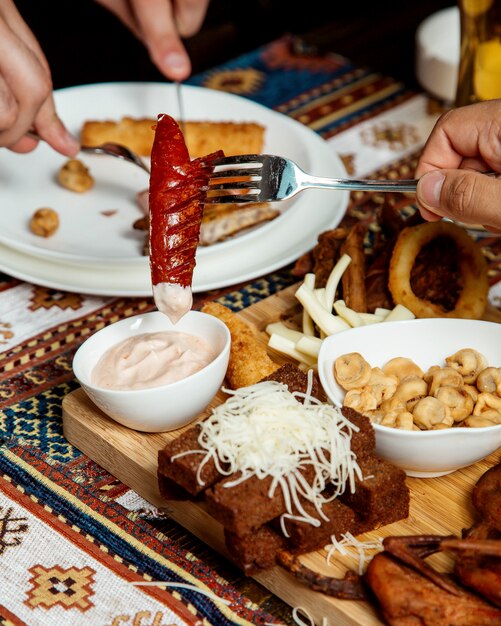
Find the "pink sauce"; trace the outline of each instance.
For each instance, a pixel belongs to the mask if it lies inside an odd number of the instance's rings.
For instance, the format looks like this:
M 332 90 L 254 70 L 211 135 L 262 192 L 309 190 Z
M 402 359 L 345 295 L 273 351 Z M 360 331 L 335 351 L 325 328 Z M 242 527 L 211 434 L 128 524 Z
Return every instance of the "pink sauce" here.
M 158 310 L 166 315 L 174 325 L 187 313 L 191 310 L 193 300 L 191 288 L 172 283 L 166 283 L 162 282 L 153 286 L 153 292 L 154 300 Z
M 105 388 L 120 390 L 130 390 L 157 387 L 178 381 L 200 370 L 210 363 L 216 356 L 207 342 L 199 337 L 186 333 L 165 331 L 167 332 L 144 333 L 127 339 L 110 348 L 100 359 L 92 372 L 91 381 L 94 385 Z

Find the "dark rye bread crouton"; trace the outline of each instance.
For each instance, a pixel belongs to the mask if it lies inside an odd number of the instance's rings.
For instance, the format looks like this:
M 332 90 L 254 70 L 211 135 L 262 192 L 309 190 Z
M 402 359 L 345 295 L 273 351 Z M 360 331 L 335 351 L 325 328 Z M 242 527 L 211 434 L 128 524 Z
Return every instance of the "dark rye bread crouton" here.
M 270 490 L 273 480 L 270 476 L 260 479 L 254 476 L 231 487 L 225 486 L 236 479 L 233 475 L 216 483 L 210 488 L 205 491 L 205 499 L 209 513 L 227 529 L 238 534 L 244 534 L 281 515 L 286 512 L 286 505 L 282 491 L 278 486 L 270 498 Z M 360 429 L 352 431 L 351 440 L 351 450 L 356 450 L 357 462 L 359 455 L 363 454 L 363 459 L 372 456 L 375 445 L 375 439 L 371 423 L 367 417 L 354 412 L 347 418 Z M 306 479 L 310 484 L 314 477 L 314 470 L 312 466 L 308 466 L 304 473 Z
M 180 453 L 200 449 L 198 438 L 200 434 L 200 426 L 196 425 L 181 434 L 178 438 L 168 443 L 158 454 L 158 478 L 162 495 L 167 499 L 184 499 L 191 496 L 196 497 L 204 490 L 222 478 L 217 469 L 213 459 L 211 459 L 206 463 L 201 471 L 200 478 L 203 484 L 198 481 L 198 470 L 205 454 L 191 454 L 172 459 Z M 270 375 L 263 379 L 285 383 L 291 392 L 306 393 L 308 386 L 308 375 L 293 364 L 288 363 L 283 365 Z M 312 395 L 318 398 L 322 395 L 319 382 L 316 375 L 313 379 Z M 183 490 L 175 490 L 175 484 L 181 486 Z
M 325 504 L 322 510 L 329 519 L 317 527 L 297 520 L 286 520 L 285 525 L 289 538 L 283 536 L 279 517 L 264 525 L 242 534 L 225 530 L 226 545 L 234 561 L 246 575 L 253 575 L 276 564 L 276 554 L 283 549 L 298 555 L 324 548 L 331 540 L 332 536 L 339 538 L 348 532 L 355 536 L 407 517 L 409 513 L 409 492 L 405 482 L 405 473 L 373 455 L 362 463 L 365 480 L 356 482 L 356 490 L 354 494 L 348 493 Z M 304 502 L 304 509 L 318 519 L 312 503 Z
M 286 384 L 291 393 L 299 392 L 300 393 L 306 393 L 309 379 L 308 374 L 300 369 L 295 365 L 291 363 L 286 363 L 274 372 L 262 379 L 264 381 L 274 381 Z M 317 376 L 313 373 L 311 395 L 315 398 L 324 401 L 325 395 L 319 381 Z
M 198 479 L 198 471 L 205 454 L 199 453 L 187 454 L 178 458 L 172 458 L 181 453 L 201 449 L 198 439 L 200 434 L 200 426 L 197 424 L 166 445 L 158 454 L 158 474 L 159 480 L 164 477 L 183 488 L 190 496 L 198 496 L 203 490 L 222 478 L 212 458 L 205 464 L 200 472 L 200 483 Z M 164 480 L 167 494 L 168 492 L 168 483 Z
M 286 520 L 286 527 L 289 537 L 284 537 L 280 528 L 280 517 L 286 510 L 282 489 L 278 487 L 270 498 L 271 477 L 260 479 L 253 477 L 231 488 L 224 487 L 236 476 L 225 477 L 218 472 L 212 459 L 201 470 L 202 485 L 198 480 L 197 474 L 205 455 L 196 453 L 172 459 L 180 453 L 201 448 L 198 442 L 200 424 L 188 429 L 158 453 L 158 476 L 161 493 L 167 499 L 191 498 L 204 500 L 208 512 L 223 525 L 229 554 L 236 564 L 248 575 L 274 566 L 277 552 L 283 549 L 299 554 L 320 548 L 329 543 L 331 536 L 341 536 L 347 531 L 355 535 L 408 516 L 409 496 L 405 481 L 405 474 L 375 456 L 375 434 L 370 419 L 345 406 L 342 410 L 343 416 L 359 430 L 352 430 L 351 448 L 367 480 L 356 480 L 356 493 L 347 493 L 324 505 L 324 511 L 329 520 L 318 527 L 295 520 Z M 308 386 L 308 374 L 292 364 L 285 364 L 264 379 L 284 382 L 292 392 L 306 393 Z M 322 398 L 322 389 L 315 375 L 311 395 Z M 314 508 L 310 503 L 305 503 L 305 508 Z
M 353 433 L 351 441 L 351 449 L 359 462 L 367 457 L 371 456 L 375 453 L 376 441 L 375 432 L 369 418 L 366 416 L 349 407 L 342 407 L 341 412 L 345 418 L 359 429 Z
M 322 548 L 329 543 L 332 536 L 341 537 L 344 533 L 353 531 L 356 521 L 356 514 L 351 508 L 344 504 L 339 499 L 335 499 L 326 503 L 322 506 L 322 512 L 329 519 L 325 520 L 321 518 L 313 505 L 309 502 L 304 502 L 303 506 L 306 512 L 316 519 L 321 521 L 320 526 L 314 526 L 309 523 L 293 519 L 289 519 L 285 521 L 285 528 L 289 536 L 290 547 L 291 551 L 299 554 L 316 550 Z
M 225 543 L 232 561 L 247 575 L 251 576 L 276 565 L 278 552 L 285 550 L 298 555 L 324 548 L 330 542 L 332 536 L 341 537 L 343 533 L 352 532 L 356 525 L 356 516 L 354 511 L 339 501 L 335 500 L 324 505 L 323 509 L 330 521 L 322 520 L 321 526 L 315 527 L 308 523 L 295 520 L 287 520 L 285 524 L 289 537 L 283 535 L 279 517 L 271 522 L 242 535 L 224 529 Z M 313 505 L 306 503 L 305 506 L 314 516 Z
M 356 479 L 354 492 L 347 491 L 340 496 L 340 500 L 355 511 L 359 516 L 359 522 L 355 534 L 360 534 L 408 517 L 409 513 L 410 494 L 406 482 L 406 475 L 403 470 L 373 455 L 359 463 L 364 479 Z
M 276 564 L 276 560 L 278 552 L 287 548 L 287 541 L 282 535 L 267 525 L 263 525 L 251 533 L 243 535 L 238 535 L 225 529 L 224 534 L 226 547 L 232 560 L 246 575 L 250 576 L 272 567 Z
M 286 512 L 286 505 L 281 488 L 278 485 L 270 497 L 270 491 L 273 481 L 272 476 L 267 476 L 261 479 L 253 476 L 232 487 L 226 487 L 226 484 L 236 479 L 233 475 L 216 484 L 205 492 L 205 500 L 208 512 L 228 530 L 239 535 L 246 534 Z M 310 481 L 314 473 L 311 472 Z

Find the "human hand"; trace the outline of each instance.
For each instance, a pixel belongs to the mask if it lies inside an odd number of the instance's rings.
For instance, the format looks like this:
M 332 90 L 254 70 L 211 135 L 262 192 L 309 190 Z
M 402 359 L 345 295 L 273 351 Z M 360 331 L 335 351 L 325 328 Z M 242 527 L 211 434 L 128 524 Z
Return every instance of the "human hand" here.
M 37 141 L 24 135 L 30 129 L 36 130 L 39 135 L 56 150 L 67 156 L 73 156 L 78 152 L 79 146 L 77 140 L 70 135 L 57 115 L 52 95 L 52 84 L 50 71 L 44 55 L 38 43 L 11 0 L 0 0 L 0 147 L 6 147 L 16 152 L 29 152 L 36 147 Z
M 419 181 L 417 187 L 417 202 L 423 218 L 429 221 L 436 221 L 446 217 L 465 223 L 479 223 L 492 232 L 501 232 L 501 180 L 479 173 L 487 171 L 501 172 L 501 98 L 471 105 L 452 110 L 441 116 L 426 143 L 418 164 L 415 174 Z
M 116 15 L 148 49 L 152 61 L 167 78 L 176 81 L 181 81 L 187 78 L 191 73 L 191 62 L 180 38 L 194 35 L 201 28 L 210 0 L 97 0 L 97 2 Z

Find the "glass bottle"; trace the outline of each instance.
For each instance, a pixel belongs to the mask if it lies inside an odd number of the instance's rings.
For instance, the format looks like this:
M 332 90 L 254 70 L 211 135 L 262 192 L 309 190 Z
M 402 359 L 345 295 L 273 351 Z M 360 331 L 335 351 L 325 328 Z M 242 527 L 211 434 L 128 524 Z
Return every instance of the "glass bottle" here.
M 501 0 L 458 0 L 460 12 L 460 19 L 461 39 L 457 89 L 455 102 L 455 106 L 463 106 L 474 102 L 501 97 Z

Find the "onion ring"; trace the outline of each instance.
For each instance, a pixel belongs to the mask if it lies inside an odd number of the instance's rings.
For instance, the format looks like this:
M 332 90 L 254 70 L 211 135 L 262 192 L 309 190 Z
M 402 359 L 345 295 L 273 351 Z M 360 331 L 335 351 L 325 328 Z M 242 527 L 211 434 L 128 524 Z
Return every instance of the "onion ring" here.
M 489 287 L 486 261 L 476 242 L 459 226 L 451 222 L 440 221 L 425 223 L 403 229 L 397 239 L 390 261 L 388 286 L 395 304 L 402 304 L 412 311 L 418 318 L 443 317 L 473 319 L 481 319 L 486 307 Z M 462 288 L 453 310 L 448 310 L 428 300 L 419 298 L 413 291 L 411 285 L 411 274 L 413 266 L 422 247 L 439 236 L 452 238 L 458 249 L 458 268 L 461 274 Z

